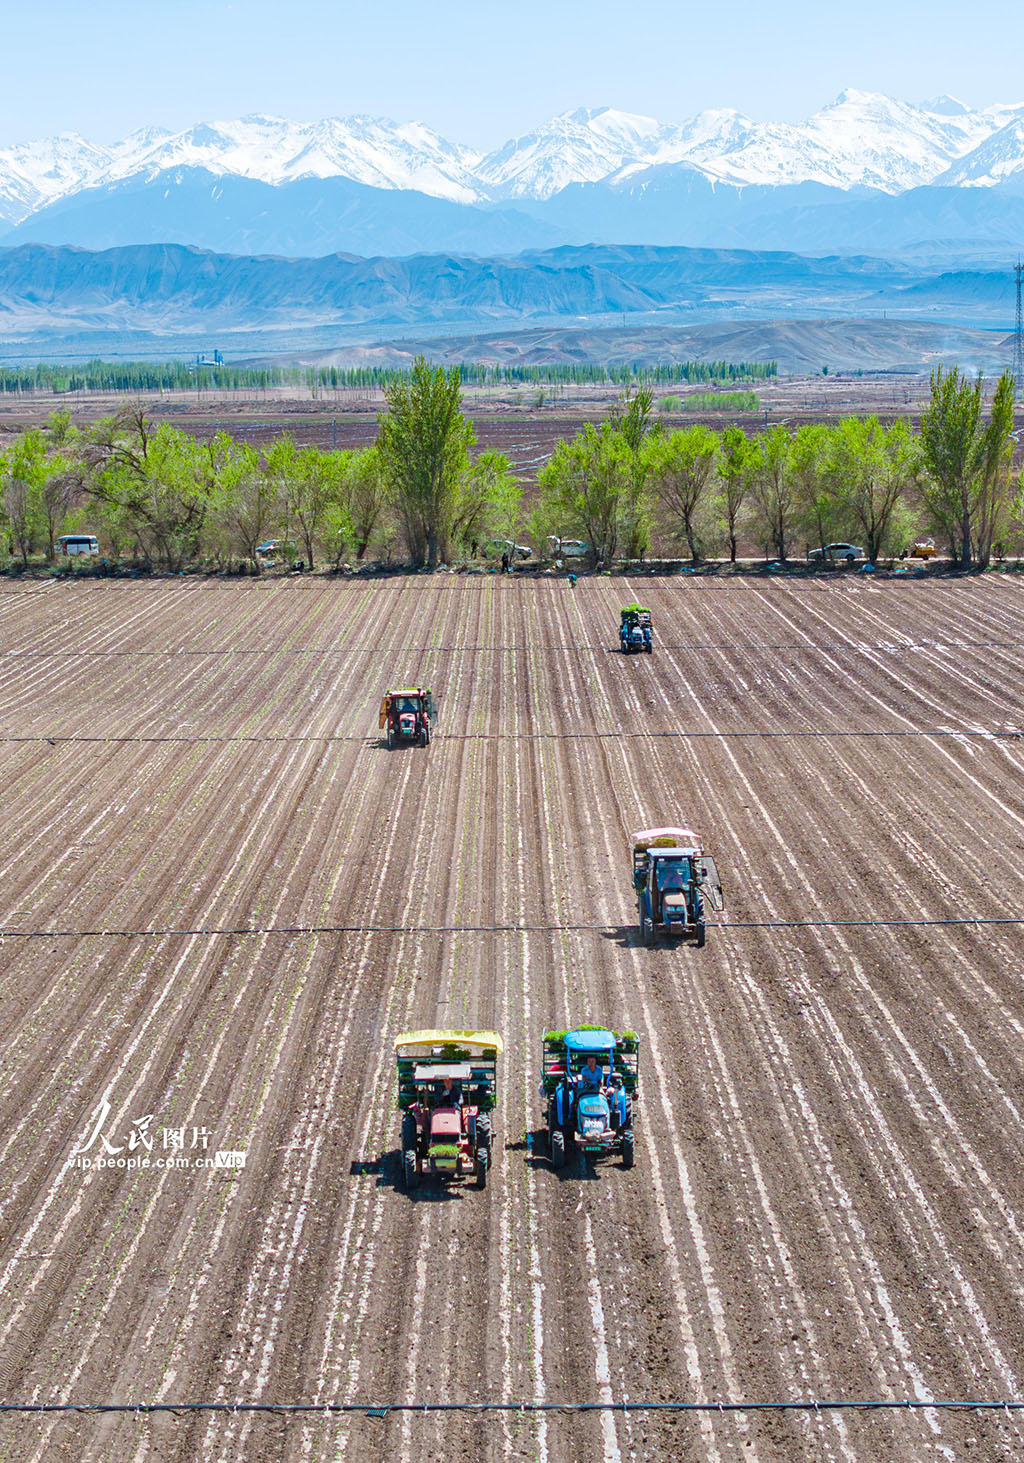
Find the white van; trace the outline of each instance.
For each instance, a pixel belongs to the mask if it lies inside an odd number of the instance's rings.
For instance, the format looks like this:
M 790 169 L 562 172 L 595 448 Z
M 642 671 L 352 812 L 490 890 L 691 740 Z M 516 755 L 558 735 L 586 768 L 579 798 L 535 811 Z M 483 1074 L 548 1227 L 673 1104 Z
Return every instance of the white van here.
M 90 535 L 79 534 L 61 536 L 58 540 L 59 552 L 65 555 L 99 555 L 98 537 Z

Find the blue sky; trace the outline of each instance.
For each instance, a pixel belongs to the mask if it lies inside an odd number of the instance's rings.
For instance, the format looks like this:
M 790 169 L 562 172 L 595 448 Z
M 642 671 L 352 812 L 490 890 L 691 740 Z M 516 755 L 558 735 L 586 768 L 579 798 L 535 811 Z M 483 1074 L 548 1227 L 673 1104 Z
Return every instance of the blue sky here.
M 604 104 L 675 121 L 710 106 L 736 106 L 759 120 L 797 121 L 833 99 L 845 87 L 883 91 L 910 101 L 949 92 L 972 106 L 1024 99 L 1024 76 L 1018 61 L 1019 5 L 993 0 L 972 16 L 951 0 L 860 0 L 855 6 L 832 0 L 733 0 L 725 4 L 654 0 L 635 7 L 605 0 L 432 5 L 399 0 L 351 5 L 347 0 L 169 0 L 151 7 L 134 0 L 49 0 L 35 6 L 0 0 L 0 146 L 69 129 L 108 143 L 149 122 L 175 128 L 197 121 L 264 112 L 305 120 L 357 112 L 419 120 L 466 144 L 490 148 L 563 110 Z

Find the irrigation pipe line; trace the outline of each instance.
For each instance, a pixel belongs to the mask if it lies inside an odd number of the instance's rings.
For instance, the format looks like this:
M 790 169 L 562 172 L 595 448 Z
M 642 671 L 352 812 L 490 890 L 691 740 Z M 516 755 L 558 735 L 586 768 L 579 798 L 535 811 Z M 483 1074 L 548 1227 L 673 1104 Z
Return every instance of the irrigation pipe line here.
M 525 653 L 536 647 L 525 645 L 440 645 L 398 646 L 304 647 L 238 647 L 203 649 L 153 650 L 147 649 L 71 650 L 10 649 L 0 652 L 0 658 L 71 659 L 115 657 L 136 658 L 140 657 L 294 655 L 320 656 L 455 653 Z M 700 652 L 719 651 L 765 651 L 796 650 L 849 651 L 931 649 L 1020 648 L 1024 641 L 999 639 L 950 641 L 922 639 L 918 640 L 865 642 L 793 642 L 671 643 L 659 640 L 656 648 L 664 650 Z M 622 654 L 618 647 L 602 644 L 544 645 L 545 653 L 603 651 L 609 654 Z
M 395 1402 L 374 1404 L 354 1402 L 294 1403 L 245 1402 L 85 1403 L 0 1403 L 0 1413 L 148 1414 L 202 1412 L 229 1414 L 355 1414 L 384 1418 L 390 1413 L 515 1413 L 519 1414 L 621 1412 L 737 1413 L 742 1412 L 794 1411 L 818 1413 L 844 1411 L 1020 1411 L 1024 1406 L 1021 1400 L 923 1400 L 915 1398 L 899 1400 L 880 1399 L 752 1401 L 655 1401 L 633 1400 L 589 1402 L 550 1401 L 444 1402 Z
M 0 943 L 6 939 L 128 938 L 200 937 L 236 937 L 273 935 L 308 936 L 348 933 L 357 934 L 513 934 L 587 932 L 615 934 L 625 927 L 606 923 L 492 924 L 392 925 L 357 923 L 347 924 L 261 926 L 110 928 L 82 929 L 34 929 L 0 928 Z M 1013 927 L 1024 925 L 1024 916 L 1012 917 L 978 917 L 758 920 L 746 921 L 724 920 L 709 922 L 709 928 L 774 930 L 785 929 L 964 927 L 1006 926 Z
M 491 732 L 443 734 L 437 739 L 448 742 L 486 741 L 516 741 L 525 742 L 612 739 L 619 741 L 627 739 L 717 740 L 742 739 L 931 738 L 1001 740 L 1024 740 L 1024 729 L 937 729 L 801 730 L 721 730 L 607 731 L 516 733 Z M 145 744 L 293 744 L 298 743 L 355 744 L 379 748 L 385 745 L 380 737 L 348 735 L 180 735 L 24 735 L 2 734 L 0 744 L 67 744 L 98 745 Z

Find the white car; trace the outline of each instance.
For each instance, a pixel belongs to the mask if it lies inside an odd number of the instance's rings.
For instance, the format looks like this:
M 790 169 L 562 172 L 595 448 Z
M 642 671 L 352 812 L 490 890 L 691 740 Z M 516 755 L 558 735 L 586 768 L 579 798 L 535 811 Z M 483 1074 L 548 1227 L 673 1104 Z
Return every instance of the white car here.
M 852 564 L 856 562 L 863 562 L 866 558 L 865 552 L 862 547 L 846 543 L 839 542 L 826 545 L 808 551 L 807 558 L 808 562 L 813 562 L 833 564 L 841 563 Z

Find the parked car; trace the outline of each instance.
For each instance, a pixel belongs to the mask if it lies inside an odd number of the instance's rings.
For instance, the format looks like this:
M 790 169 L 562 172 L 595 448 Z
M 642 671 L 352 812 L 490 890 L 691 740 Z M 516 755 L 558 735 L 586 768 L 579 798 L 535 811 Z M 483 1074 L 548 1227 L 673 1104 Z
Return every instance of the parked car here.
M 531 557 L 532 551 L 530 547 L 518 544 L 506 539 L 493 539 L 484 544 L 484 550 L 485 555 L 496 558 L 508 554 L 510 559 L 527 559 Z
M 910 557 L 920 559 L 929 559 L 935 557 L 937 552 L 934 539 L 930 537 L 925 537 L 916 540 L 910 552 Z
M 851 564 L 864 561 L 866 557 L 865 552 L 862 547 L 842 542 L 838 542 L 809 550 L 807 556 L 808 562 L 835 564 L 842 563 Z
M 66 556 L 89 555 L 98 555 L 99 551 L 97 536 L 82 534 L 62 535 L 57 541 L 58 552 Z
M 580 540 L 562 539 L 552 536 L 548 541 L 552 556 L 556 558 L 571 559 L 582 559 L 588 557 L 591 552 L 590 545 Z

